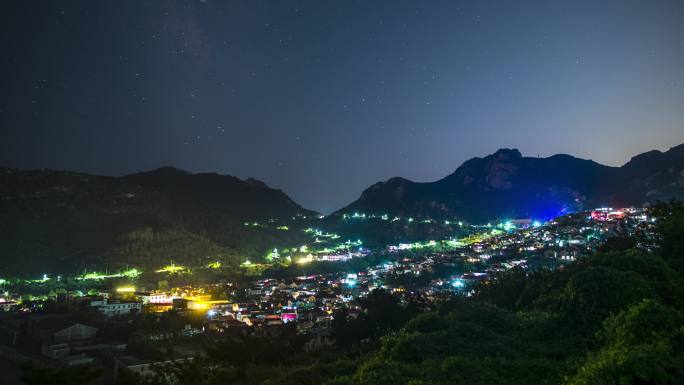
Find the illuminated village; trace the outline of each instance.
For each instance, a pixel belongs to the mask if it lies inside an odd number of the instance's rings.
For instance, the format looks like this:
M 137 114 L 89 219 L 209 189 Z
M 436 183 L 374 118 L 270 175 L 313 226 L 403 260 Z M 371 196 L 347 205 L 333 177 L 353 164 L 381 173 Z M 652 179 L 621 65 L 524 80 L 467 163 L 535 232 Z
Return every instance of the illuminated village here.
M 598 249 L 608 238 L 629 237 L 640 240 L 637 247 L 650 248 L 655 220 L 643 208 L 603 209 L 563 216 L 546 222 L 528 219 L 506 221 L 475 226 L 457 223 L 471 228 L 470 235 L 460 238 L 391 244 L 377 249 L 365 248 L 361 239 L 342 241 L 339 235 L 308 227 L 301 230 L 312 238 L 311 245 L 271 250 L 261 263 L 244 261 L 239 268 L 255 277 L 243 282 L 196 283 L 174 286 L 166 279 L 159 279 L 155 285 L 140 279 L 144 271 L 132 267 L 113 273 L 88 272 L 73 278 L 45 276 L 32 280 L 1 279 L 0 334 L 6 343 L 6 354 L 20 354 L 53 366 L 68 366 L 95 362 L 105 366 L 125 367 L 139 374 L 151 373 L 151 364 L 163 361 L 150 345 L 164 346 L 178 360 L 200 354 L 203 341 L 229 339 L 242 335 L 264 336 L 294 333 L 306 339 L 309 347 L 331 344 L 330 325 L 336 315 L 353 318 L 365 311 L 361 300 L 375 290 L 383 290 L 403 302 L 418 301 L 428 310 L 452 295 L 470 296 L 478 286 L 515 267 L 523 271 L 557 269 Z M 338 266 L 330 272 L 318 272 L 297 276 L 269 277 L 267 268 L 273 264 L 303 268 L 317 264 Z M 172 263 L 153 271 L 160 277 L 190 278 L 200 269 L 221 270 L 221 263 L 217 261 L 200 267 L 188 267 Z M 414 221 L 413 219 L 355 213 L 340 220 Z M 374 261 L 364 269 L 353 269 L 355 261 L 369 261 Z M 67 281 L 81 289 L 67 289 Z M 281 231 L 290 231 L 285 225 L 277 225 Z M 255 221 L 244 226 L 261 226 Z

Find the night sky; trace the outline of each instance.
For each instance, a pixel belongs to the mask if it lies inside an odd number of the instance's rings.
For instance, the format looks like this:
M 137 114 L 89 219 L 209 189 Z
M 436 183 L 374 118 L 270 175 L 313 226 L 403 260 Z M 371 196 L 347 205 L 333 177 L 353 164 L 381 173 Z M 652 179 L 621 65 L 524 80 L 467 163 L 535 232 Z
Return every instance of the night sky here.
M 3 1 L 0 7 L 2 53 L 0 57 L 0 165 L 7 167 L 64 169 L 116 176 L 168 165 L 196 172 L 208 171 L 261 179 L 273 187 L 280 188 L 305 207 L 328 213 L 352 201 L 370 184 L 397 175 L 420 181 L 439 180 L 472 156 L 484 156 L 501 147 L 513 147 L 530 156 L 568 153 L 612 165 L 621 165 L 633 155 L 652 149 L 664 150 L 684 141 L 684 1 L 411 1 L 149 1 Z

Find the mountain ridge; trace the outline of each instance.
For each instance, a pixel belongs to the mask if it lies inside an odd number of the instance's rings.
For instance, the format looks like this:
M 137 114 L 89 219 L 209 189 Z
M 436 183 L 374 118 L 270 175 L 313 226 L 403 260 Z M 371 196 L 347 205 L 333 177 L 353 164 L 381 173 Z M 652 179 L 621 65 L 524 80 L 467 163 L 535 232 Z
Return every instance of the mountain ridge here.
M 0 169 L 0 251 L 3 273 L 22 272 L 30 264 L 49 270 L 109 266 L 114 267 L 128 263 L 140 266 L 159 266 L 173 259 L 179 262 L 203 263 L 205 258 L 221 258 L 226 263 L 239 263 L 242 259 L 259 257 L 274 243 L 283 241 L 287 236 L 282 232 L 260 227 L 245 227 L 243 221 L 266 220 L 277 216 L 314 215 L 314 211 L 305 209 L 293 201 L 282 191 L 270 188 L 263 182 L 216 174 L 195 174 L 169 167 L 118 177 L 96 175 L 66 171 Z
M 0 255 L 4 272 L 21 272 L 27 265 L 42 266 L 47 270 L 128 264 L 157 267 L 172 260 L 197 265 L 219 259 L 227 264 L 236 264 L 247 259 L 260 260 L 273 245 L 299 244 L 298 231 L 278 231 L 275 226 L 244 226 L 244 222 L 265 221 L 318 214 L 300 206 L 281 190 L 271 188 L 264 182 L 251 178 L 244 179 L 215 173 L 192 173 L 172 167 L 162 168 L 120 176 L 102 176 L 69 171 L 0 169 Z M 608 166 L 566 154 L 558 154 L 544 158 L 525 157 L 516 149 L 501 149 L 487 156 L 471 158 L 444 177 L 434 182 L 414 182 L 402 177 L 394 177 L 374 184 L 363 191 L 359 199 L 332 214 L 327 220 L 333 221 L 338 214 L 358 212 L 436 219 L 456 219 L 477 223 L 506 218 L 524 218 L 547 219 L 567 212 L 588 209 L 603 205 L 638 206 L 659 200 L 684 199 L 684 143 L 663 152 L 655 150 L 636 155 L 620 167 Z
M 466 161 L 453 172 L 438 180 L 431 182 L 415 182 L 399 177 L 393 177 L 384 182 L 375 183 L 365 190 L 357 200 L 332 214 L 337 215 L 356 211 L 420 217 L 451 218 L 457 217 L 470 221 L 485 221 L 505 217 L 531 217 L 549 218 L 567 212 L 590 208 L 599 205 L 642 205 L 657 200 L 684 199 L 684 143 L 664 152 L 655 150 L 636 155 L 621 167 L 603 165 L 592 160 L 582 159 L 566 154 L 556 154 L 545 158 L 525 157 L 517 149 L 503 148 L 485 157 L 475 157 Z

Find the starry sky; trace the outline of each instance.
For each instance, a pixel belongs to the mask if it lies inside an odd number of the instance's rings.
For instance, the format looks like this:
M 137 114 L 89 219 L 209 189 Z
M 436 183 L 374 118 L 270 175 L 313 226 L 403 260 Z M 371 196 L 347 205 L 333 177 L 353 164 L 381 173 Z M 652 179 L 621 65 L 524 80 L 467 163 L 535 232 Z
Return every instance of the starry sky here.
M 205 0 L 185 1 L 23 1 L 0 3 L 2 53 L 0 57 L 0 165 L 6 167 L 63 169 L 109 175 L 121 175 L 168 165 L 195 172 L 206 171 L 260 179 L 285 192 L 305 207 L 328 213 L 351 202 L 370 184 L 396 176 L 427 182 L 446 176 L 471 157 L 487 155 L 502 147 L 517 148 L 528 157 L 567 153 L 611 165 L 621 165 L 633 155 L 652 149 L 665 150 L 684 141 L 684 1 L 631 0 L 617 1 L 374 1 Z

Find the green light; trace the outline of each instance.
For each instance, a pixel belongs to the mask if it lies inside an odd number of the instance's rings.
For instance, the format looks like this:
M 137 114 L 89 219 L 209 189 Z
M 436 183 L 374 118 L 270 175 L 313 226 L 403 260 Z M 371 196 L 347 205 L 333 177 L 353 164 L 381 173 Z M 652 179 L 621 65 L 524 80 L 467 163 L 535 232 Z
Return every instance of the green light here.
M 272 261 L 275 259 L 279 259 L 280 257 L 280 255 L 277 248 L 274 248 L 266 257 L 267 260 Z
M 131 269 L 120 271 L 122 272 L 111 274 L 106 274 L 95 272 L 86 273 L 76 278 L 78 280 L 103 280 L 113 278 L 127 277 L 130 278 L 136 278 L 142 274 L 142 272 L 136 268 L 131 268 Z
M 135 278 L 142 274 L 143 273 L 136 268 L 132 268 L 122 272 L 122 275 L 131 278 Z

